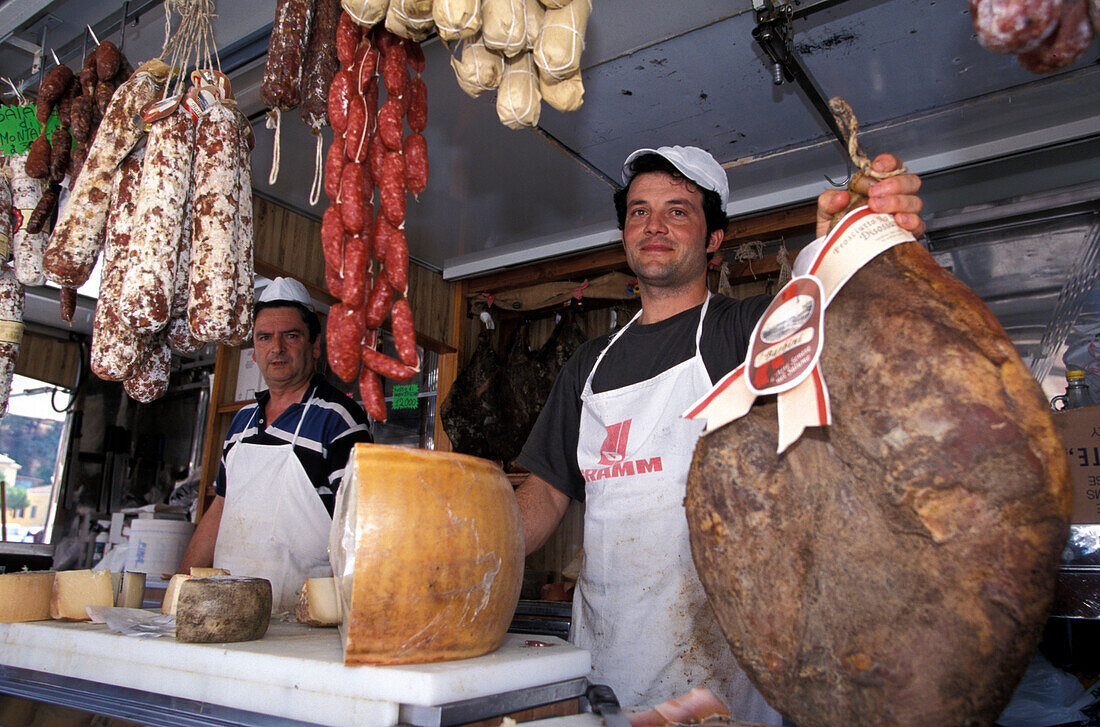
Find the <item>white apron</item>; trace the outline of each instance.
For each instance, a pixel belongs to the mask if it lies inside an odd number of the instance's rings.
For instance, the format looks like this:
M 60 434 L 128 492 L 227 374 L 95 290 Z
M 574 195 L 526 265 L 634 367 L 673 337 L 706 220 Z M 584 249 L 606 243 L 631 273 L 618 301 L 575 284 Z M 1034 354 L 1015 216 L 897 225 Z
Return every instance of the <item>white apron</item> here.
M 734 718 L 779 726 L 781 720 L 740 670 L 710 608 L 692 562 L 684 505 L 687 475 L 703 423 L 682 419 L 679 415 L 712 386 L 699 350 L 699 341 L 710 295 L 700 313 L 694 356 L 651 379 L 603 393 L 592 393 L 592 379 L 606 352 L 636 318 L 616 334 L 600 354 L 583 388 L 577 459 L 586 480 L 586 508 L 584 524 L 584 560 L 572 609 L 572 642 L 593 652 L 593 681 L 610 685 L 624 706 L 652 706 L 703 685 L 712 690 L 730 707 Z
M 297 594 L 307 577 L 331 576 L 328 547 L 331 518 L 293 450 L 300 428 L 313 397 L 312 392 L 290 443 L 282 445 L 263 445 L 239 442 L 230 450 L 226 460 L 227 491 L 214 553 L 213 566 L 226 569 L 234 576 L 262 577 L 271 581 L 273 598 L 272 613 L 293 610 L 297 601 Z

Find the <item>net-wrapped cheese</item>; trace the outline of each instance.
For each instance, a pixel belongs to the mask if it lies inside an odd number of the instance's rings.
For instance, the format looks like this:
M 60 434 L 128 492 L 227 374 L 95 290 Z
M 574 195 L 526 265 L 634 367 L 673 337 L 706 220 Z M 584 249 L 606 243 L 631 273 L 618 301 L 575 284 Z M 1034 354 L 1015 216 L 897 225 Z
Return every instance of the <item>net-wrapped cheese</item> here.
M 534 127 L 538 122 L 541 109 L 541 97 L 537 75 L 531 53 L 525 52 L 506 61 L 504 74 L 497 92 L 496 108 L 500 122 L 510 128 Z
M 481 27 L 481 13 L 480 0 L 435 0 L 432 4 L 432 14 L 440 37 L 445 41 L 451 41 L 471 38 L 477 34 Z
M 504 70 L 504 58 L 485 47 L 483 40 L 480 35 L 464 42 L 459 57 L 451 57 L 451 64 L 460 88 L 469 95 L 475 98 L 485 91 L 497 88 L 500 84 Z
M 576 110 L 582 105 L 584 89 L 580 71 L 565 79 L 559 80 L 548 77 L 544 72 L 539 71 L 539 87 L 542 99 L 555 109 L 562 112 L 568 112 Z
M 526 28 L 526 46 L 528 50 L 533 49 L 536 42 L 541 31 L 544 20 L 545 12 L 544 6 L 537 0 L 524 0 L 524 6 L 526 18 L 525 24 Z
M 342 0 L 341 6 L 354 21 L 360 25 L 369 27 L 374 25 L 384 18 L 390 0 Z
M 511 485 L 502 470 L 491 461 L 460 454 L 379 445 L 357 444 L 350 457 L 337 498 L 329 547 L 339 604 L 345 665 L 418 663 L 467 658 L 486 654 L 499 646 L 510 623 L 519 596 L 523 567 L 523 527 Z
M 432 0 L 391 0 L 385 18 L 385 26 L 390 32 L 402 37 L 418 42 L 427 38 L 435 28 L 434 18 L 432 12 Z
M 51 619 L 50 604 L 55 573 L 51 571 L 36 571 L 34 572 L 19 572 L 0 574 L 0 623 L 8 623 Z
M 555 79 L 565 79 L 579 70 L 587 23 L 591 12 L 591 0 L 575 0 L 560 8 L 548 10 L 544 16 L 542 29 L 534 47 L 534 59 L 539 68 Z
M 527 49 L 526 11 L 525 0 L 483 0 L 482 13 L 482 35 L 486 47 L 502 54 L 507 57 L 511 57 Z

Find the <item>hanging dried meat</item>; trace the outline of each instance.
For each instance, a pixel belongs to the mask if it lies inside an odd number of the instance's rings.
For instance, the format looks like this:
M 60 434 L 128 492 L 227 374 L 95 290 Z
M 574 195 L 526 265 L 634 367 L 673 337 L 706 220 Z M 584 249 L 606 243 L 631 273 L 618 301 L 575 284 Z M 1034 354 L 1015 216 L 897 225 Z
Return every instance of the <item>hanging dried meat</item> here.
M 501 362 L 491 343 L 491 334 L 484 330 L 480 335 L 478 344 L 465 368 L 460 371 L 440 408 L 443 426 L 455 452 L 501 461 L 499 443 L 511 436 L 516 427 L 512 409 L 498 378 L 501 370 Z
M 769 401 L 699 440 L 688 482 L 686 505 L 694 560 L 709 601 L 740 664 L 768 702 L 801 727 L 866 724 L 963 726 L 993 724 L 1032 657 L 1046 618 L 1070 509 L 1066 459 L 1042 394 L 1012 343 L 977 295 L 940 267 L 918 242 L 908 242 L 889 249 L 856 272 L 826 308 L 821 366 L 832 407 L 832 425 L 806 434 L 782 454 L 777 454 L 776 404 Z

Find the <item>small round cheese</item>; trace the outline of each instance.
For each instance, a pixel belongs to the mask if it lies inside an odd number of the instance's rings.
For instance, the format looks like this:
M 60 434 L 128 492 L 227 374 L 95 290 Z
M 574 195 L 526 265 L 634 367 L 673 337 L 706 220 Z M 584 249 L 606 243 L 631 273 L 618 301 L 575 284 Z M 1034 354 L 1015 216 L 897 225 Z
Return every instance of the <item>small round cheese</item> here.
M 180 583 L 176 613 L 176 641 L 198 643 L 219 643 L 255 640 L 263 637 L 268 627 L 272 603 L 271 584 L 267 579 L 226 576 L 217 576 L 206 578 L 191 578 Z

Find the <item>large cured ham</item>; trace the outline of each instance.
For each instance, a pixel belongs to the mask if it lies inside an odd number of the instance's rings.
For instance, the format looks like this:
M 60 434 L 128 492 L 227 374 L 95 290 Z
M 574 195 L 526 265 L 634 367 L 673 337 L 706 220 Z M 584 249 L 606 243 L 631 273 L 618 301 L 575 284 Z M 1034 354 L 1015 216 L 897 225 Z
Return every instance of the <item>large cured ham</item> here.
M 831 398 L 833 425 L 809 431 L 779 455 L 775 401 L 759 401 L 749 414 L 700 439 L 689 478 L 686 503 L 694 560 L 712 606 L 740 664 L 769 702 L 801 727 L 845 725 L 990 725 L 1007 702 L 1037 644 L 1052 595 L 1057 562 L 1068 531 L 1069 495 L 1065 456 L 1042 394 L 1002 328 L 972 291 L 936 264 L 922 245 L 912 241 L 885 251 L 856 273 L 826 309 L 821 365 Z

